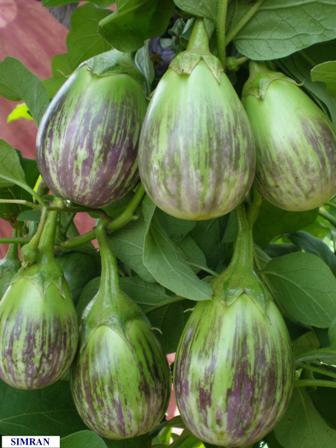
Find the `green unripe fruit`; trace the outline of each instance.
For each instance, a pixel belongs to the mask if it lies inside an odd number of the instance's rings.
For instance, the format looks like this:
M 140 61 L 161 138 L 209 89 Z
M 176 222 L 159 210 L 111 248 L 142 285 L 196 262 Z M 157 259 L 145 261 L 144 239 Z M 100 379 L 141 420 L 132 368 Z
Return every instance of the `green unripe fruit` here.
M 319 207 L 336 193 L 336 134 L 329 119 L 322 111 L 303 91 L 294 81 L 281 73 L 268 70 L 261 65 L 253 63 L 249 80 L 245 84 L 243 92 L 243 103 L 247 112 L 254 134 L 257 146 L 257 163 L 256 180 L 259 191 L 267 200 L 277 207 L 290 211 L 304 211 Z
M 255 166 L 255 151 L 253 137 L 246 114 L 238 97 L 223 69 L 219 60 L 209 52 L 208 39 L 203 23 L 198 21 L 195 26 L 187 51 L 180 53 L 172 62 L 169 68 L 160 81 L 150 101 L 140 135 L 138 164 L 141 179 L 147 192 L 157 206 L 169 214 L 181 219 L 196 220 L 206 220 L 226 214 L 236 207 L 244 198 L 248 192 L 253 181 Z
M 265 287 L 252 270 L 252 232 L 246 227 L 243 215 L 239 211 L 240 232 L 231 264 L 214 282 L 214 295 L 212 299 L 197 304 L 187 323 L 180 340 L 175 360 L 174 383 L 177 404 L 187 428 L 200 439 L 213 445 L 228 448 L 249 447 L 269 433 L 283 414 L 290 400 L 294 384 L 294 366 L 289 335 L 281 314 L 270 297 Z
M 76 353 L 78 338 L 77 316 L 68 287 L 60 269 L 52 254 L 52 237 L 54 231 L 56 212 L 50 212 L 41 239 L 43 243 L 39 248 L 38 262 L 26 268 L 22 268 L 13 279 L 0 302 L 0 378 L 9 385 L 21 389 L 39 389 L 52 384 L 61 378 L 68 369 Z
M 151 330 L 149 322 L 139 307 L 119 289 L 117 268 L 113 257 L 107 245 L 103 229 L 98 229 L 97 233 L 102 259 L 102 273 L 99 291 L 84 311 L 82 320 L 80 349 L 72 369 L 71 386 L 74 402 L 81 417 L 87 426 L 102 436 L 109 439 L 124 439 L 136 437 L 151 431 L 161 420 L 167 407 L 170 389 L 169 372 L 166 360 L 157 340 Z

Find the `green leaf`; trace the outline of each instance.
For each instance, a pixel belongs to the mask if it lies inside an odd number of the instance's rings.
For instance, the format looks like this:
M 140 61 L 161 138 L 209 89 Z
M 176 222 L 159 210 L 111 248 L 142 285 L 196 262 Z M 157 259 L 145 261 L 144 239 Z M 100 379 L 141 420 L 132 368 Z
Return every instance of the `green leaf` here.
M 266 277 L 278 304 L 288 317 L 295 322 L 310 326 L 315 326 L 319 328 L 328 328 L 332 322 L 336 313 L 336 279 L 326 264 L 318 257 L 314 255 L 306 253 L 292 253 L 287 255 L 274 259 L 268 263 L 261 273 Z
M 318 338 L 315 332 L 316 331 L 308 331 L 303 334 L 294 340 L 292 347 L 293 347 L 293 350 L 295 357 L 299 358 L 301 355 L 313 349 L 317 349 L 321 346 L 320 345 Z
M 323 348 L 307 351 L 302 353 L 297 356 L 297 361 L 302 362 L 308 364 L 318 364 L 323 363 L 327 365 L 334 366 L 336 362 L 336 349 L 332 347 Z
M 17 184 L 26 184 L 25 174 L 22 167 L 20 162 L 20 158 L 17 152 L 9 145 L 4 141 L 0 139 L 0 188 L 7 187 Z
M 105 442 L 108 448 L 151 448 L 151 440 L 149 436 L 145 435 L 140 437 L 118 441 L 110 440 L 105 440 Z
M 217 8 L 218 0 L 201 0 L 196 2 L 193 0 L 173 0 L 177 7 L 189 14 L 199 17 L 206 18 L 216 21 L 217 13 Z
M 98 24 L 100 20 L 109 15 L 109 11 L 98 8 L 91 4 L 87 4 L 76 9 L 72 15 L 70 31 L 67 38 L 68 54 L 69 62 L 73 70 L 82 62 L 96 55 L 111 49 L 111 47 L 101 36 L 98 31 Z
M 102 438 L 92 431 L 85 430 L 81 431 L 69 435 L 61 439 L 61 444 L 62 448 L 106 448 L 107 446 Z
M 332 250 L 322 241 L 320 239 L 313 236 L 308 233 L 303 231 L 300 231 L 295 233 L 288 235 L 289 239 L 298 247 L 308 252 L 316 255 L 323 259 L 323 260 L 329 267 L 336 276 L 336 256 Z
M 301 389 L 295 389 L 290 405 L 286 413 L 279 423 L 275 426 L 275 435 L 280 444 L 287 448 L 315 448 L 319 447 L 328 448 L 334 448 L 336 445 L 336 431 L 328 426 L 316 409 L 310 397 L 306 391 Z
M 145 266 L 155 279 L 160 284 L 177 295 L 192 300 L 207 300 L 212 294 L 212 290 L 209 284 L 199 279 L 188 264 L 185 256 L 180 248 L 171 240 L 155 215 L 155 208 L 147 197 L 143 203 L 144 214 L 147 227 L 147 232 L 146 232 L 143 257 Z
M 111 248 L 116 257 L 136 273 L 140 277 L 145 281 L 150 282 L 155 282 L 155 279 L 144 264 L 143 259 L 144 243 L 146 232 L 146 225 L 145 220 L 141 219 L 134 223 L 133 223 L 113 234 L 109 238 Z
M 86 428 L 76 411 L 73 403 L 68 382 L 60 381 L 54 385 L 44 389 L 36 391 L 28 391 L 18 390 L 10 387 L 0 381 L 0 434 L 29 435 L 44 434 L 65 436 L 66 435 Z
M 327 89 L 333 94 L 336 95 L 336 61 L 328 61 L 315 66 L 311 71 L 311 76 L 313 81 L 317 81 L 322 82 L 326 85 Z
M 311 391 L 310 395 L 317 410 L 331 427 L 336 428 L 336 416 L 335 412 L 336 393 L 336 389 L 332 388 L 318 388 L 315 390 Z
M 169 215 L 158 209 L 156 209 L 155 213 L 161 225 L 162 225 L 169 236 L 174 242 L 179 243 L 195 228 L 197 222 L 178 219 Z
M 185 303 L 175 303 L 151 312 L 147 314 L 154 328 L 160 329 L 160 333 L 155 333 L 165 353 L 167 354 L 176 352 L 177 346 L 184 327 L 190 315 L 190 312 L 185 312 L 186 307 Z
M 254 241 L 262 247 L 264 247 L 274 238 L 284 233 L 293 232 L 300 230 L 315 221 L 319 211 L 317 209 L 305 212 L 290 212 L 277 208 L 265 201 L 263 201 L 258 218 L 254 226 Z
M 149 40 L 147 40 L 144 46 L 137 51 L 135 57 L 135 63 L 137 67 L 143 75 L 146 81 L 147 87 L 147 91 L 150 92 L 151 90 L 151 86 L 154 80 L 155 76 L 154 64 L 150 57 L 149 46 Z
M 15 107 L 7 117 L 7 123 L 11 123 L 20 119 L 30 120 L 29 121 L 33 120 L 33 119 L 26 104 L 25 103 L 21 103 L 16 106 Z
M 198 222 L 193 230 L 192 229 L 191 235 L 206 257 L 207 263 L 211 268 L 215 269 L 221 257 L 221 253 L 223 246 L 221 243 L 221 221 L 223 220 L 217 219 L 206 221 Z
M 18 60 L 12 57 L 8 57 L 1 62 L 0 63 L 0 95 L 15 101 L 23 100 L 27 105 L 35 121 L 39 123 L 46 108 L 49 102 L 48 94 L 42 82 L 32 73 Z
M 196 273 L 202 270 L 202 268 L 207 271 L 207 263 L 206 258 L 204 254 L 200 248 L 191 236 L 186 236 L 180 244 L 180 247 L 184 254 L 188 263 L 193 269 Z
M 173 11 L 173 4 L 172 0 L 138 0 L 117 1 L 118 10 L 102 20 L 99 25 L 99 29 L 102 35 L 115 48 L 122 51 L 130 51 L 135 50 L 143 46 L 145 40 L 151 37 L 157 36 L 163 33 L 166 29 Z
M 137 277 L 120 277 L 120 283 L 121 289 L 128 295 L 136 302 L 141 305 L 147 305 L 153 307 L 162 306 L 167 305 L 182 299 L 167 294 L 164 288 L 158 284 L 145 282 L 141 278 Z
M 255 15 L 247 23 L 238 34 L 235 39 L 235 44 L 239 52 L 253 60 L 271 60 L 281 58 L 317 43 L 327 41 L 336 38 L 336 3 L 329 0 L 265 0 Z M 245 0 L 238 0 L 238 13 L 231 26 L 236 25 L 241 15 L 240 8 L 247 9 Z

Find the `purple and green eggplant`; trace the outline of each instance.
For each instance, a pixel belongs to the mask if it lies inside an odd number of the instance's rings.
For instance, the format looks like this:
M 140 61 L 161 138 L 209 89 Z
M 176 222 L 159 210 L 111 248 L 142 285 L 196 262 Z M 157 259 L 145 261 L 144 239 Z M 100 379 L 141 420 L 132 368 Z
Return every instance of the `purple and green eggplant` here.
M 250 66 L 250 76 L 243 89 L 243 103 L 247 112 L 255 137 L 257 148 L 257 159 L 256 182 L 260 193 L 270 202 L 277 207 L 290 211 L 304 211 L 319 207 L 336 194 L 336 134 L 332 124 L 329 119 L 322 111 L 294 81 L 281 73 L 268 70 L 264 65 L 253 62 Z
M 242 205 L 237 211 L 239 226 L 239 231 L 232 260 L 228 268 L 216 278 L 213 285 L 214 294 L 211 300 L 198 303 L 191 315 L 183 332 L 177 351 L 174 374 L 174 384 L 177 403 L 182 417 L 188 429 L 200 439 L 211 444 L 228 448 L 249 446 L 260 440 L 273 428 L 284 412 L 290 400 L 294 384 L 294 367 L 290 339 L 283 319 L 266 288 L 253 270 L 253 249 L 252 232 L 246 217 L 244 209 Z
M 167 361 L 146 317 L 138 306 L 120 290 L 117 263 L 108 245 L 104 229 L 101 225 L 96 228 L 102 263 L 102 273 L 98 292 L 85 309 L 82 317 L 80 349 L 71 371 L 71 388 L 76 407 L 85 424 L 100 435 L 108 439 L 124 439 L 136 437 L 153 430 L 163 417 L 167 407 L 170 390 L 170 376 Z
M 17 244 L 11 244 L 8 249 L 6 256 L 0 261 L 0 300 L 10 284 L 12 279 L 15 275 L 19 269 L 21 265 L 18 256 Z
M 37 139 L 37 161 L 43 179 L 54 194 L 87 207 L 102 207 L 125 196 L 134 185 L 137 179 L 137 169 L 136 162 L 139 133 L 146 108 L 146 102 L 143 77 L 134 65 L 130 56 L 115 50 L 97 56 L 83 63 L 64 84 L 51 102 L 44 115 L 39 128 Z
M 58 264 L 53 255 L 53 248 L 56 220 L 56 211 L 51 211 L 48 216 L 38 245 L 37 260 L 33 265 L 21 268 L 12 280 L 0 302 L 0 378 L 10 386 L 20 389 L 39 389 L 54 383 L 62 377 L 69 368 L 75 356 L 78 340 L 77 316 L 68 287 Z
M 209 52 L 208 36 L 202 20 L 198 20 L 195 25 L 186 51 L 179 54 L 172 62 L 156 88 L 149 105 L 140 135 L 138 164 L 141 178 L 147 192 L 157 206 L 167 213 L 181 219 L 194 220 L 204 220 L 224 215 L 236 207 L 246 196 L 251 186 L 255 170 L 255 149 L 253 135 L 244 109 L 219 60 Z

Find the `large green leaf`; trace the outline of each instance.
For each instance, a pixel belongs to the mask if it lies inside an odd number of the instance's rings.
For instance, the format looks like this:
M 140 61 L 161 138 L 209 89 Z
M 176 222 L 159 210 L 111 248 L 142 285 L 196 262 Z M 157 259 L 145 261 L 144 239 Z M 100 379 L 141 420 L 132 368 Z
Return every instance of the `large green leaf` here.
M 211 19 L 215 21 L 217 16 L 217 6 L 218 0 L 200 0 L 195 2 L 194 0 L 174 0 L 174 2 L 178 8 L 192 15 L 205 18 Z
M 118 10 L 100 22 L 99 28 L 102 36 L 116 48 L 122 51 L 130 51 L 135 50 L 143 46 L 145 40 L 151 37 L 157 36 L 163 33 L 167 27 L 173 11 L 173 4 L 172 0 L 138 0 L 117 1 Z
M 92 431 L 84 430 L 85 431 L 80 431 L 69 435 L 61 439 L 61 447 L 64 448 L 106 448 L 107 446 L 102 438 Z
M 277 302 L 286 315 L 295 322 L 310 326 L 315 326 L 321 328 L 328 328 L 336 315 L 336 279 L 327 265 L 318 257 L 312 254 L 306 253 L 293 253 L 271 260 L 262 271 L 270 286 Z
M 183 252 L 169 237 L 167 233 L 155 215 L 155 207 L 147 197 L 143 203 L 145 220 L 147 227 L 145 239 L 143 259 L 145 266 L 155 279 L 160 284 L 177 295 L 192 300 L 205 300 L 212 296 L 212 291 L 210 285 L 198 278 L 189 265 Z
M 238 34 L 235 39 L 236 46 L 242 54 L 254 60 L 271 60 L 281 58 L 317 43 L 327 41 L 336 38 L 336 2 L 328 0 L 265 0 L 257 12 Z M 233 18 L 231 27 L 235 26 L 242 15 L 242 8 L 245 14 L 248 8 L 246 0 L 235 0 L 238 5 L 236 17 Z M 253 8 L 253 3 L 249 3 L 249 7 Z
M 275 434 L 277 439 L 284 448 L 315 448 L 319 447 L 328 448 L 334 448 L 336 445 L 336 431 L 328 426 L 316 409 L 310 397 L 307 392 L 301 389 L 296 389 L 293 395 L 289 408 L 284 416 L 275 428 Z
M 336 276 L 336 256 L 334 252 L 324 242 L 308 233 L 303 231 L 299 231 L 288 235 L 288 236 L 291 241 L 298 247 L 308 252 L 316 255 L 323 259 L 323 260 L 329 267 Z
M 111 244 L 111 248 L 116 257 L 135 272 L 144 280 L 148 282 L 155 282 L 155 279 L 144 264 L 143 259 L 144 244 L 147 226 L 143 219 L 139 219 L 138 221 L 127 226 L 109 237 L 109 240 Z
M 272 239 L 284 233 L 294 232 L 303 228 L 315 221 L 318 213 L 317 209 L 305 212 L 289 212 L 275 207 L 266 201 L 263 201 L 258 218 L 254 226 L 254 239 L 256 243 L 263 247 L 267 245 Z
M 99 21 L 108 15 L 110 11 L 98 8 L 91 4 L 87 4 L 77 9 L 72 15 L 70 31 L 67 38 L 68 54 L 68 58 L 72 68 L 74 69 L 82 62 L 98 54 L 111 49 L 111 47 L 101 36 L 98 31 L 98 25 Z
M 44 434 L 64 436 L 74 432 L 86 428 L 76 411 L 72 400 L 68 382 L 59 382 L 54 385 L 44 389 L 36 391 L 24 391 L 11 388 L 4 383 L 0 381 L 0 433 L 5 434 L 28 435 Z
M 49 102 L 49 97 L 47 91 L 40 80 L 31 72 L 18 60 L 12 57 L 8 57 L 1 62 L 0 63 L 0 95 L 15 101 L 23 100 L 27 105 L 35 121 L 39 123 L 46 108 Z

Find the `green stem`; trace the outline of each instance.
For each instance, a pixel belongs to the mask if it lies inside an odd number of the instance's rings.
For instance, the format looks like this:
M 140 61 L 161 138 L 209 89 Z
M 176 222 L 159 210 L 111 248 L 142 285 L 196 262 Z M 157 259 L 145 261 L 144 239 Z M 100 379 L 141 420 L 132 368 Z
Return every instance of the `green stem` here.
M 325 219 L 334 226 L 336 227 L 336 218 L 331 214 L 324 209 L 322 208 L 320 208 L 318 214 Z
M 137 190 L 132 199 L 128 204 L 125 210 L 115 219 L 108 224 L 107 224 L 106 228 L 108 232 L 112 232 L 118 230 L 126 225 L 134 219 L 134 213 L 137 208 L 141 202 L 144 196 L 144 189 L 141 183 Z M 89 242 L 96 238 L 96 230 L 94 229 L 89 232 L 70 239 L 60 244 L 63 249 L 76 248 Z
M 319 374 L 330 377 L 331 378 L 335 378 L 336 380 L 336 373 L 330 372 L 328 370 L 316 367 L 300 362 L 298 362 L 297 365 L 299 367 L 310 371 L 311 372 Z
M 257 219 L 260 211 L 260 208 L 262 204 L 262 197 L 255 186 L 253 186 L 252 193 L 252 201 L 248 209 L 248 219 L 251 227 L 253 226 Z
M 226 45 L 228 45 L 238 34 L 247 24 L 254 16 L 258 11 L 264 2 L 266 0 L 258 0 L 239 21 L 230 31 L 227 35 L 226 40 Z
M 140 184 L 136 192 L 124 211 L 115 219 L 107 225 L 107 231 L 110 232 L 118 230 L 126 225 L 133 220 L 135 211 L 138 207 L 142 200 L 145 194 L 144 187 Z
M 203 54 L 204 52 L 205 54 L 209 53 L 209 39 L 204 23 L 203 19 L 197 19 L 194 24 L 189 42 L 188 41 L 187 51 L 195 52 Z
M 29 239 L 26 238 L 12 237 L 0 238 L 0 244 L 25 244 L 29 242 Z
M 58 211 L 49 211 L 45 223 L 38 245 L 40 260 L 44 262 L 50 262 L 50 260 L 54 258 L 54 247 L 56 232 L 57 221 Z
M 12 204 L 23 205 L 32 208 L 40 208 L 40 205 L 34 203 L 29 201 L 23 200 L 16 200 L 4 199 L 0 199 L 0 204 Z
M 298 380 L 296 383 L 296 387 L 319 387 L 336 388 L 336 381 L 320 380 L 315 380 L 317 379 L 312 380 L 308 379 L 303 379 L 305 380 Z
M 229 265 L 221 274 L 217 276 L 213 283 L 214 295 L 216 297 L 222 297 L 223 289 L 225 291 L 224 284 L 229 278 L 232 286 L 230 287 L 239 288 L 240 286 L 242 276 L 249 278 L 251 273 L 253 273 L 253 262 L 254 250 L 252 228 L 248 221 L 244 203 L 236 209 L 236 214 L 238 222 L 238 232 L 231 261 Z
M 238 224 L 238 233 L 235 245 L 234 252 L 230 265 L 235 266 L 233 267 L 239 266 L 249 271 L 253 270 L 253 262 L 254 250 L 253 243 L 252 228 L 248 221 L 246 214 L 245 205 L 243 204 L 236 209 L 236 213 Z
M 226 64 L 226 22 L 227 16 L 228 0 L 219 0 L 218 4 L 217 17 L 216 29 L 217 41 L 217 45 L 218 55 L 224 69 Z
M 103 223 L 99 223 L 95 231 L 99 246 L 101 259 L 101 277 L 100 290 L 104 295 L 112 289 L 114 291 L 119 291 L 119 275 L 117 262 L 108 244 L 106 234 Z

